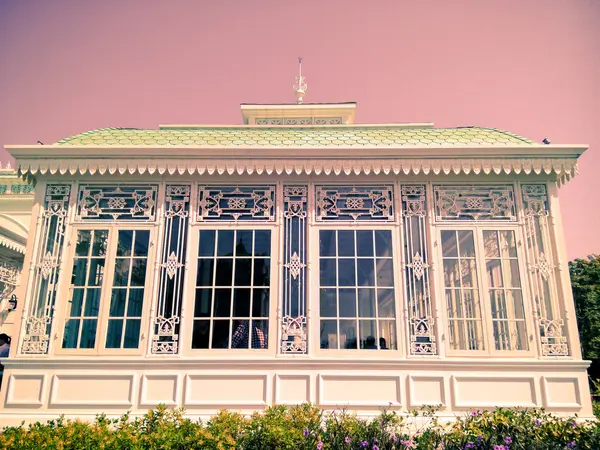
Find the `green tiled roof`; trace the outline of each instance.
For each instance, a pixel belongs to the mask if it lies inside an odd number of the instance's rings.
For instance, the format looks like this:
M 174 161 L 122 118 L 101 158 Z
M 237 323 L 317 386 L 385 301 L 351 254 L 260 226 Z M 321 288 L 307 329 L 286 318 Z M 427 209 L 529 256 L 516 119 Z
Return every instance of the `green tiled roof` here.
M 124 145 L 131 146 L 158 146 L 163 145 L 233 147 L 238 146 L 270 146 L 293 147 L 351 146 L 356 147 L 389 146 L 475 146 L 518 146 L 535 144 L 534 142 L 514 134 L 495 129 L 479 127 L 441 128 L 412 128 L 388 126 L 357 126 L 348 125 L 337 127 L 231 127 L 167 128 L 159 129 L 109 128 L 99 129 L 75 135 L 57 142 L 58 145 L 88 146 L 100 146 Z

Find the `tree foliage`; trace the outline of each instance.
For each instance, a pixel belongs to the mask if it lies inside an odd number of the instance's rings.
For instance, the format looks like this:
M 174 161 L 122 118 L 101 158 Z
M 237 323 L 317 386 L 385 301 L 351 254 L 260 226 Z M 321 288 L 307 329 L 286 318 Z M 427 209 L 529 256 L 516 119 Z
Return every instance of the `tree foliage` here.
M 585 359 L 597 360 L 600 359 L 600 255 L 592 255 L 585 259 L 577 259 L 569 263 L 569 268 L 575 304 L 576 313 L 581 342 L 583 349 L 583 355 Z

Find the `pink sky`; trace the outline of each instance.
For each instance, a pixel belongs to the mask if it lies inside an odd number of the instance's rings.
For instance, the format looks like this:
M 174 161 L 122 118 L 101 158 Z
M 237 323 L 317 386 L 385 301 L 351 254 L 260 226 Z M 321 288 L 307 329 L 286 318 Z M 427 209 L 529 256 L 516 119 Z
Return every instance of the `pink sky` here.
M 64 137 L 95 128 L 122 127 L 155 128 L 162 123 L 241 124 L 240 103 L 294 102 L 292 87 L 297 69 L 296 57 L 302 55 L 309 88 L 306 102 L 358 101 L 357 123 L 433 121 L 437 127 L 476 125 L 506 129 L 540 142 L 546 136 L 554 143 L 591 145 L 580 161 L 580 174 L 560 190 L 569 259 L 600 252 L 600 122 L 600 0 L 431 0 L 427 1 L 381 0 L 230 1 L 187 0 L 100 0 L 0 0 L 0 146 L 14 144 L 52 143 Z M 0 160 L 6 162 L 10 157 L 0 148 Z

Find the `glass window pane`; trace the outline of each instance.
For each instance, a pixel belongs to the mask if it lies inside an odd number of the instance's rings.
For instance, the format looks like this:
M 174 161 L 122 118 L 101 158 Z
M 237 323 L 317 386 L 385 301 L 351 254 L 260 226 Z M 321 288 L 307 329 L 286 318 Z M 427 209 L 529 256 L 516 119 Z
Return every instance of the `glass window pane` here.
M 127 310 L 127 316 L 131 318 L 132 317 L 141 317 L 142 315 L 143 304 L 144 292 L 144 288 L 131 288 L 129 291 L 129 296 Z
M 442 230 L 441 233 L 442 247 L 442 251 L 443 257 L 458 257 L 458 249 L 456 237 L 456 232 L 453 230 Z
M 378 349 L 378 343 L 376 325 L 376 321 L 372 320 L 360 320 L 359 324 L 360 338 L 360 345 L 362 349 L 370 350 L 374 350 Z
M 211 317 L 212 295 L 212 289 L 196 289 L 195 303 L 194 312 L 194 317 Z
M 501 260 L 497 259 L 493 259 L 486 262 L 486 269 L 488 281 L 488 285 L 491 289 L 491 287 L 503 287 L 502 267 Z
M 215 305 L 213 315 L 215 317 L 231 317 L 231 289 L 215 289 L 214 297 Z
M 64 332 L 62 347 L 63 349 L 77 348 L 77 344 L 79 335 L 80 320 L 76 319 L 68 319 L 66 322 Z
M 477 281 L 477 276 L 476 261 L 473 259 L 466 259 L 460 261 L 460 267 L 462 282 L 462 287 L 471 288 L 476 288 L 478 284 Z
M 79 258 L 74 260 L 71 282 L 71 284 L 75 286 L 85 286 L 85 282 L 87 274 L 88 259 L 83 258 Z
M 217 259 L 215 286 L 232 286 L 233 268 L 233 259 Z
M 121 346 L 122 335 L 123 327 L 123 319 L 110 319 L 108 322 L 107 335 L 105 348 L 120 348 Z
M 191 345 L 192 349 L 208 349 L 210 340 L 210 320 L 196 320 L 193 325 L 192 338 L 192 343 Z
M 357 247 L 357 256 L 371 257 L 374 256 L 374 242 L 373 231 L 357 231 L 356 235 Z
M 119 288 L 112 288 L 112 296 L 110 306 L 109 315 L 112 317 L 122 317 L 124 316 L 127 297 L 127 289 Z
M 358 291 L 358 309 L 359 317 L 376 317 L 375 302 L 375 289 L 359 288 Z
M 320 317 L 337 317 L 337 308 L 336 289 L 320 289 Z
M 117 255 L 119 257 L 127 257 L 131 256 L 133 239 L 134 230 L 119 230 L 118 236 Z
M 381 317 L 391 318 L 395 317 L 395 304 L 394 289 L 378 289 L 377 292 L 378 312 L 378 316 Z
M 375 236 L 375 240 L 376 256 L 381 257 L 392 257 L 392 242 L 391 231 L 387 230 L 380 230 L 378 231 L 374 231 Z
M 214 259 L 199 259 L 198 264 L 196 278 L 196 286 L 213 286 L 213 281 Z
M 335 286 L 337 278 L 336 275 L 336 259 L 320 259 L 320 286 Z
M 338 268 L 339 266 L 338 275 L 338 286 L 356 286 L 355 269 L 355 259 L 338 259 Z
M 254 230 L 254 256 L 269 257 L 271 248 L 271 230 Z
M 498 235 L 496 231 L 483 230 L 483 236 L 485 253 L 485 257 L 489 259 L 494 258 L 500 258 L 500 249 L 498 241 Z
M 243 259 L 235 258 L 235 286 L 251 286 L 251 277 L 252 263 L 252 259 Z
M 235 254 L 237 256 L 251 256 L 253 253 L 253 230 L 237 230 Z
M 320 320 L 320 349 L 338 349 L 337 328 L 337 324 L 336 320 Z
M 396 330 L 395 321 L 386 320 L 378 322 L 380 326 L 379 331 L 379 347 L 381 350 L 385 350 L 389 349 L 393 350 L 397 350 L 398 346 L 397 347 Z
M 236 288 L 234 291 L 233 317 L 250 317 L 250 311 L 251 289 L 242 289 Z
M 148 256 L 148 250 L 150 235 L 150 230 L 137 230 L 135 233 L 134 252 L 134 256 Z
M 80 348 L 94 348 L 95 346 L 96 337 L 97 319 L 83 319 L 82 322 L 82 326 L 80 342 Z
M 473 232 L 464 230 L 457 231 L 460 252 L 460 256 L 466 258 L 475 258 L 475 249 Z
M 75 288 L 72 292 L 71 299 L 69 303 L 69 309 L 68 316 L 74 317 L 81 316 L 82 307 L 84 298 L 85 289 L 81 289 Z
M 217 256 L 233 256 L 234 235 L 234 231 L 230 230 L 219 230 L 217 234 Z
M 129 281 L 129 274 L 131 259 L 127 258 L 117 258 L 115 262 L 115 269 L 113 285 L 116 286 L 127 286 Z
M 355 240 L 354 231 L 341 230 L 343 231 L 338 231 L 338 256 L 355 256 Z
M 253 286 L 269 286 L 270 282 L 270 260 L 266 258 L 255 258 L 253 261 L 254 265 L 253 274 Z
M 251 348 L 256 349 L 264 349 L 268 348 L 268 320 L 252 320 L 252 326 L 253 334 L 251 344 Z
M 444 269 L 444 286 L 452 288 L 460 287 L 461 285 L 459 267 L 459 259 L 444 259 L 443 263 Z
M 253 289 L 252 294 L 252 317 L 269 317 L 269 289 Z
M 338 290 L 339 296 L 339 317 L 357 317 L 356 309 L 357 307 L 357 296 L 356 289 L 342 289 L 342 288 Z M 335 290 L 332 291 L 335 293 Z
M 499 231 L 500 239 L 500 248 L 502 251 L 502 257 L 505 258 L 509 257 L 510 258 L 516 258 L 517 254 L 515 238 L 515 232 L 508 230 Z
M 102 283 L 105 263 L 105 259 L 91 258 L 90 263 L 89 275 L 88 284 L 90 286 L 100 286 Z
M 505 261 L 508 270 L 505 271 L 505 276 L 508 278 L 506 283 L 506 287 L 517 288 L 521 287 L 520 277 L 519 273 L 518 260 L 514 259 Z
M 133 349 L 138 348 L 139 344 L 140 328 L 141 324 L 141 320 L 137 319 L 126 319 L 125 335 L 124 340 L 123 347 Z
M 340 320 L 339 323 L 340 329 L 339 342 L 340 348 L 351 349 L 358 349 L 358 343 L 357 336 L 356 321 L 354 320 Z
M 90 230 L 80 230 L 77 234 L 77 238 L 75 254 L 77 256 L 88 256 L 92 239 Z
M 373 259 L 369 258 L 370 259 L 358 259 L 357 262 L 358 286 L 375 286 L 375 270 L 374 263 Z
M 329 230 L 321 230 L 319 233 L 319 240 L 320 256 L 336 256 L 336 240 L 335 231 Z
M 145 284 L 147 264 L 147 260 L 145 259 L 134 259 L 132 262 L 132 272 L 131 277 L 130 286 L 144 286 Z
M 93 246 L 91 256 L 102 257 L 106 257 L 106 249 L 108 242 L 108 230 L 93 230 Z
M 377 286 L 386 287 L 390 287 L 394 286 L 393 273 L 393 259 L 376 259 Z
M 199 243 L 198 256 L 214 256 L 215 250 L 215 238 L 216 230 L 201 230 L 199 234 Z
M 84 316 L 89 317 L 97 317 L 99 313 L 100 298 L 101 292 L 101 288 L 95 288 L 93 289 L 88 289 L 86 299 L 85 298 Z
M 212 343 L 211 348 L 216 349 L 224 349 L 229 348 L 230 326 L 230 319 L 224 320 L 213 320 L 213 326 Z

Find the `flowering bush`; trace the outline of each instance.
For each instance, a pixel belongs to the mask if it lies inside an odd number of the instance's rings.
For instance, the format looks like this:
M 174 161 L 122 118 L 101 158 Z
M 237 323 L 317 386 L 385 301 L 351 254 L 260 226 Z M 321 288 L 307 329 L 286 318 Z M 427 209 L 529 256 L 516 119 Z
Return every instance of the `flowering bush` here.
M 219 449 L 265 450 L 269 449 L 364 450 L 410 449 L 443 450 L 520 450 L 524 449 L 553 450 L 565 449 L 594 450 L 600 449 L 600 424 L 596 422 L 581 422 L 574 418 L 558 418 L 539 410 L 499 409 L 492 411 L 473 411 L 448 423 L 442 423 L 435 417 L 435 408 L 425 408 L 408 416 L 385 410 L 375 419 L 365 420 L 345 411 L 325 412 L 311 405 L 305 404 L 296 406 L 275 406 L 247 417 L 224 410 L 206 422 L 193 421 L 184 417 L 182 409 L 171 410 L 161 406 L 138 418 L 131 418 L 127 413 L 118 419 L 107 419 L 105 415 L 100 415 L 91 423 L 62 419 L 25 426 L 4 428 L 0 436 L 0 449 L 61 449 L 114 449 L 119 450 L 182 449 Z

